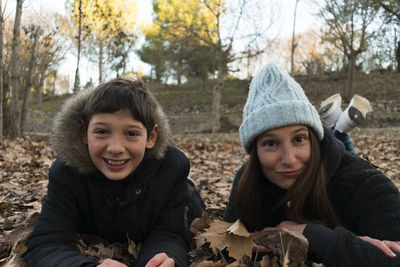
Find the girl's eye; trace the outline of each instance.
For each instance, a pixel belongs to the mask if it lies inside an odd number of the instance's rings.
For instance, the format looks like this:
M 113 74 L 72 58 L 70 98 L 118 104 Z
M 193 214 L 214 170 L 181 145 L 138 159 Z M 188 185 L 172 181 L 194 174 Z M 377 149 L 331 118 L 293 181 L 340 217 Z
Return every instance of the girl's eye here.
M 276 145 L 276 142 L 274 141 L 266 141 L 261 145 L 268 147 L 272 147 Z
M 295 142 L 298 143 L 304 142 L 306 138 L 305 136 L 296 136 L 295 138 Z

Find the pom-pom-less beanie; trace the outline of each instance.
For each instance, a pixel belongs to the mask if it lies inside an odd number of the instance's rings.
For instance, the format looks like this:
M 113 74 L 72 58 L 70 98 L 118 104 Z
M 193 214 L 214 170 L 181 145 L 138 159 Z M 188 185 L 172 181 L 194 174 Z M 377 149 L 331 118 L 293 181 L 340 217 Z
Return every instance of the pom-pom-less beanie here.
M 249 154 L 252 143 L 257 136 L 265 131 L 283 126 L 301 124 L 310 126 L 315 132 L 320 141 L 323 137 L 323 127 L 318 113 L 316 109 L 309 101 L 300 85 L 286 72 L 281 70 L 273 63 L 269 63 L 260 70 L 253 79 L 250 85 L 248 96 L 243 112 L 243 120 L 239 130 L 242 147 Z

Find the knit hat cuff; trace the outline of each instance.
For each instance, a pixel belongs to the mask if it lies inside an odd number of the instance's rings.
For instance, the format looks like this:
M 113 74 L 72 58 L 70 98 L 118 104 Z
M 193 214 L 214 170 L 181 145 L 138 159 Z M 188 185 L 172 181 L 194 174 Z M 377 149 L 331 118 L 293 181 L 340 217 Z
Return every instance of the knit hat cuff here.
M 322 140 L 323 136 L 323 129 L 318 112 L 310 103 L 296 100 L 288 100 L 286 101 L 280 101 L 275 103 L 262 106 L 257 109 L 252 111 L 243 121 L 239 129 L 241 143 L 244 150 L 248 153 L 250 153 L 250 147 L 254 139 L 255 138 L 264 131 L 289 125 L 304 124 L 310 126 L 315 132 L 319 140 Z

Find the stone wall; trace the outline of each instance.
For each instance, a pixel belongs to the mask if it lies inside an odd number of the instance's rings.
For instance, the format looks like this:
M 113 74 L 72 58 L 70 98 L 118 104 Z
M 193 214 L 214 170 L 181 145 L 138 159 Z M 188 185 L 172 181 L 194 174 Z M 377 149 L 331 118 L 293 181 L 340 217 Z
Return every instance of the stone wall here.
M 375 128 L 400 127 L 400 100 L 379 100 L 370 103 L 373 108 L 373 112 L 367 114 L 367 118 L 366 125 L 361 127 Z M 181 115 L 177 114 L 169 115 L 168 114 L 172 133 L 179 133 L 210 132 L 212 127 L 212 120 L 211 113 L 207 115 L 189 114 Z M 237 131 L 242 121 L 242 110 L 236 109 L 221 115 L 221 126 L 223 131 Z

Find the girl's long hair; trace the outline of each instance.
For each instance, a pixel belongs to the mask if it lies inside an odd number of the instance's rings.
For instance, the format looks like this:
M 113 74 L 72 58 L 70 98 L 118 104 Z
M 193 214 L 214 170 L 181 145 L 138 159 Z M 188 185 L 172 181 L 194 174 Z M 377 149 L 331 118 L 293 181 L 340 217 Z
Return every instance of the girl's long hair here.
M 234 198 L 235 211 L 238 218 L 245 224 L 249 231 L 260 230 L 267 226 L 274 226 L 281 221 L 276 221 L 276 217 L 283 212 L 287 219 L 300 223 L 314 222 L 323 224 L 331 228 L 342 224 L 336 215 L 330 201 L 327 191 L 327 181 L 325 165 L 325 161 L 322 155 L 320 143 L 312 129 L 308 127 L 310 137 L 311 149 L 311 153 L 310 158 L 304 170 L 288 191 L 284 190 L 268 181 L 262 172 L 257 153 L 256 141 L 254 141 L 251 150 L 249 160 L 240 178 Z

